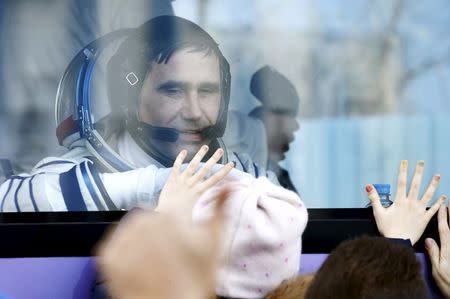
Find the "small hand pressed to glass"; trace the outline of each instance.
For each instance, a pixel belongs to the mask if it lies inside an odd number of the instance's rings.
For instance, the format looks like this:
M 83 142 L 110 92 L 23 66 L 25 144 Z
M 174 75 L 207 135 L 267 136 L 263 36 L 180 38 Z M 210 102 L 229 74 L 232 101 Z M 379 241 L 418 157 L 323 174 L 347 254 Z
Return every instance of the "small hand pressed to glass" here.
M 183 205 L 189 205 L 188 209 L 191 209 L 200 196 L 208 189 L 223 179 L 234 167 L 234 163 L 230 162 L 221 167 L 218 171 L 209 177 L 205 178 L 220 160 L 224 153 L 223 149 L 219 148 L 215 152 L 199 169 L 202 160 L 210 148 L 204 144 L 199 150 L 184 170 L 180 169 L 187 154 L 186 149 L 180 152 L 174 162 L 172 171 L 161 192 L 158 205 L 155 210 L 159 212 L 169 211 L 177 208 L 183 200 Z
M 218 195 L 213 217 L 204 224 L 192 223 L 192 208 L 203 192 L 224 178 L 234 166 L 232 162 L 221 167 L 216 173 L 205 179 L 205 178 L 224 153 L 220 148 L 206 163 L 199 168 L 201 161 L 209 149 L 204 145 L 183 172 L 181 167 L 187 151 L 182 151 L 175 160 L 171 174 L 161 193 L 157 213 L 143 209 L 125 216 L 115 230 L 111 230 L 99 244 L 97 249 L 100 271 L 113 298 L 133 299 L 142 298 L 173 299 L 177 298 L 196 299 L 204 299 L 213 298 L 217 271 L 220 263 L 220 252 L 224 219 L 224 204 L 231 191 L 224 185 Z

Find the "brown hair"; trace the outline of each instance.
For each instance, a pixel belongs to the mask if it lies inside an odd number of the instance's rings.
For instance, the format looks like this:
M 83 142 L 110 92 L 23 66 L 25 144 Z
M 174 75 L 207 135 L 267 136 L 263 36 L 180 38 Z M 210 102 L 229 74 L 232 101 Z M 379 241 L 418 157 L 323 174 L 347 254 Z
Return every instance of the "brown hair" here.
M 333 298 L 343 298 L 347 299 L 358 298 L 368 299 L 427 298 L 427 289 L 421 273 L 421 267 L 412 249 L 384 238 L 378 237 L 365 237 L 343 242 L 332 252 L 316 274 L 305 295 L 306 299 L 318 298 L 322 299 Z
M 314 277 L 314 274 L 306 274 L 299 276 L 295 277 L 283 283 L 274 290 L 267 294 L 264 299 L 303 299 L 308 288 L 310 284 Z

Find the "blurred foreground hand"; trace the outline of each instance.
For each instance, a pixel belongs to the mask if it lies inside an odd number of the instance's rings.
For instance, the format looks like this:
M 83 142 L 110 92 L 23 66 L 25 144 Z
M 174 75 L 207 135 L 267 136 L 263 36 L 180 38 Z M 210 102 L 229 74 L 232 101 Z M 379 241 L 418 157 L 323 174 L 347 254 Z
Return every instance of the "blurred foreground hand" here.
M 160 197 L 161 206 L 158 213 L 150 211 L 140 210 L 133 211 L 124 217 L 117 227 L 112 231 L 100 242 L 97 252 L 100 271 L 113 298 L 122 299 L 142 299 L 146 298 L 165 299 L 208 299 L 214 296 L 216 272 L 219 266 L 221 234 L 223 223 L 223 205 L 230 192 L 224 188 L 219 194 L 214 217 L 206 225 L 192 224 L 192 207 L 206 188 L 219 181 L 233 168 L 232 164 L 226 165 L 216 174 L 205 180 L 204 179 L 210 168 L 222 153 L 220 151 L 207 162 L 202 169 L 195 171 L 206 149 L 200 149 L 199 156 L 195 156 L 184 172 L 179 171 L 186 153 L 182 151 L 175 161 L 171 176 L 167 182 Z

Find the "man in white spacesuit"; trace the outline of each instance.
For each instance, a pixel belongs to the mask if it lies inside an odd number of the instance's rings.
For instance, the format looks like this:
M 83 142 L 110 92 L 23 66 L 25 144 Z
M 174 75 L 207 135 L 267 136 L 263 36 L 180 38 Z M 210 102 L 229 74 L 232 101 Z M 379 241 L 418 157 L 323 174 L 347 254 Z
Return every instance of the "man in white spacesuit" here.
M 156 207 L 159 193 L 170 172 L 169 168 L 178 153 L 183 149 L 188 150 L 188 160 L 204 145 L 208 145 L 211 154 L 221 147 L 224 151 L 220 164 L 234 163 L 237 169 L 254 176 L 267 176 L 276 183 L 276 176 L 259 168 L 246 155 L 228 152 L 221 140 L 226 124 L 230 89 L 230 72 L 228 63 L 215 42 L 206 32 L 194 23 L 175 16 L 160 16 L 145 23 L 136 29 L 129 31 L 106 65 L 106 76 L 109 111 L 100 117 L 92 111 L 101 106 L 91 96 L 91 86 L 95 70 L 95 63 L 101 55 L 100 49 L 113 37 L 107 36 L 100 41 L 91 43 L 72 60 L 60 82 L 57 98 L 57 136 L 61 144 L 70 150 L 60 158 L 50 157 L 39 162 L 30 173 L 13 176 L 0 186 L 1 211 L 85 211 L 127 209 L 136 206 Z M 217 164 L 216 170 L 222 166 Z

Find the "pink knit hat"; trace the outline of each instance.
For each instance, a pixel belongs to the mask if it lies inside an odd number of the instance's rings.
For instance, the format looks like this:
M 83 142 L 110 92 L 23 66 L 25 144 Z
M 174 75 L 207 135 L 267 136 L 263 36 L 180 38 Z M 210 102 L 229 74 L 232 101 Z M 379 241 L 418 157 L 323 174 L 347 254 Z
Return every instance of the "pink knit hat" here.
M 194 222 L 202 222 L 210 218 L 214 210 L 214 203 L 217 193 L 225 183 L 231 190 L 230 198 L 225 202 L 225 213 L 224 252 L 226 259 L 219 272 L 216 288 L 216 294 L 224 297 L 241 298 L 262 298 L 270 291 L 279 286 L 281 282 L 298 274 L 300 264 L 301 246 L 301 236 L 306 226 L 308 216 L 305 206 L 296 193 L 275 185 L 264 177 L 256 178 L 246 176 L 237 180 L 228 180 L 205 193 L 194 208 L 193 217 Z

